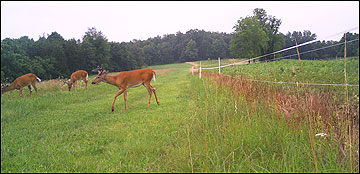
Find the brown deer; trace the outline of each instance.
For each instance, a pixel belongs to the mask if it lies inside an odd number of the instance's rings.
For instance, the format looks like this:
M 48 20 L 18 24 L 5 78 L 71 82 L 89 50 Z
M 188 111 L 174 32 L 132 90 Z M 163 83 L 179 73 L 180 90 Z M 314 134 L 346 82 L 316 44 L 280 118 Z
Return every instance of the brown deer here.
M 127 104 L 127 89 L 131 87 L 137 87 L 141 85 L 145 86 L 149 93 L 149 97 L 148 106 L 149 107 L 152 94 L 152 92 L 154 92 L 157 104 L 159 105 L 159 102 L 156 93 L 156 89 L 149 84 L 153 77 L 155 82 L 156 78 L 156 75 L 152 68 L 148 69 L 141 69 L 129 71 L 120 72 L 119 74 L 115 75 L 108 75 L 109 71 L 103 69 L 98 67 L 97 69 L 94 69 L 94 71 L 98 70 L 98 74 L 92 84 L 96 84 L 100 82 L 105 82 L 112 85 L 116 86 L 120 89 L 119 90 L 116 94 L 112 105 L 112 111 L 114 111 L 114 106 L 117 96 L 122 95 L 120 94 L 124 93 L 125 109 L 126 111 L 128 109 Z
M 70 91 L 73 85 L 76 90 L 76 81 L 80 80 L 81 78 L 85 83 L 85 88 L 87 88 L 88 76 L 88 75 L 87 71 L 81 70 L 79 70 L 77 71 L 73 73 L 72 72 L 71 79 L 68 80 L 70 81 L 66 81 L 63 83 L 68 85 L 68 87 L 69 91 Z
M 4 93 L 15 89 L 19 90 L 19 95 L 22 96 L 22 88 L 26 86 L 28 86 L 28 87 L 30 91 L 30 97 L 32 92 L 31 86 L 33 86 L 34 89 L 35 87 L 36 94 L 37 96 L 37 92 L 36 81 L 37 79 L 40 83 L 41 81 L 41 79 L 36 76 L 36 75 L 32 73 L 28 73 L 15 79 L 10 85 L 8 85 L 1 89 L 1 95 L 5 94 Z

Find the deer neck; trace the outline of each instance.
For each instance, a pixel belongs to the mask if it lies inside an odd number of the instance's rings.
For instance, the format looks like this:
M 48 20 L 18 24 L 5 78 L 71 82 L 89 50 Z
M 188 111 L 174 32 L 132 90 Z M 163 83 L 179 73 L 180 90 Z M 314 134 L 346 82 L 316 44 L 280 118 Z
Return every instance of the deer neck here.
M 117 86 L 116 83 L 116 77 L 114 76 L 108 75 L 104 78 L 105 80 L 105 82 L 113 85 Z
M 1 94 L 3 94 L 4 93 L 15 89 L 14 86 L 15 86 L 13 82 L 12 84 L 2 89 L 1 90 Z

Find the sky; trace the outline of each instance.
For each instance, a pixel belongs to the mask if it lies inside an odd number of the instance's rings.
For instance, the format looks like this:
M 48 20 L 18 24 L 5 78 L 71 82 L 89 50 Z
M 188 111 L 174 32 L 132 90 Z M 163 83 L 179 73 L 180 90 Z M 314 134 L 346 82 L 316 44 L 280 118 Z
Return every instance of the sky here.
M 262 8 L 270 15 L 282 21 L 279 31 L 284 34 L 290 32 L 307 30 L 317 35 L 317 39 L 339 41 L 346 30 L 353 33 L 359 33 L 359 1 L 1 1 L 1 40 L 8 38 L 17 39 L 24 36 L 38 40 L 40 36 L 47 36 L 56 31 L 66 40 L 72 39 L 81 40 L 89 28 L 95 27 L 97 31 L 101 31 L 105 35 L 109 42 L 128 42 L 134 40 L 144 40 L 167 34 L 185 33 L 192 29 L 204 30 L 211 32 L 219 32 L 232 33 L 237 22 L 242 17 L 253 16 L 253 9 Z

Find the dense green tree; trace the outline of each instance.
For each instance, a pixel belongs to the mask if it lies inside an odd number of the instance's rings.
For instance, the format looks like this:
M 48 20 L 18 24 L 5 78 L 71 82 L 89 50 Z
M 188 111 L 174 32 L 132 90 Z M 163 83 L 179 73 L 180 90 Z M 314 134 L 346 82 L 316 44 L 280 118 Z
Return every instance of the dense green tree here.
M 32 58 L 32 62 L 34 62 L 30 65 L 30 69 L 32 69 L 32 72 L 36 74 L 39 78 L 44 79 L 51 79 L 59 77 L 60 76 L 55 76 L 52 74 L 57 74 L 57 71 L 55 67 L 56 65 L 52 63 L 56 61 L 55 58 L 50 58 L 52 57 L 47 58 L 43 58 L 38 56 L 36 56 Z
M 21 50 L 20 46 L 16 44 L 17 41 L 12 39 L 6 38 L 1 43 L 1 70 L 3 75 L 2 79 L 4 82 L 7 78 L 7 82 L 11 82 L 20 76 L 31 72 L 29 65 L 32 63 L 29 57 L 26 55 L 24 50 Z
M 265 50 L 268 48 L 268 43 L 269 39 L 265 31 L 262 29 L 261 24 L 256 18 L 252 17 L 247 17 L 245 18 L 241 18 L 239 19 L 237 24 L 233 27 L 235 28 L 235 32 L 233 33 L 233 37 L 231 41 L 230 48 L 233 54 L 239 57 L 245 58 L 249 58 L 257 56 L 260 56 L 263 52 Z
M 267 15 L 267 14 L 265 10 L 261 8 L 257 8 L 253 10 L 254 16 L 260 23 L 260 24 L 265 32 L 269 40 L 268 39 L 267 49 L 265 50 L 261 53 L 262 55 L 274 52 L 275 51 L 280 50 L 284 42 L 284 38 L 282 34 L 279 33 L 279 28 L 281 24 L 281 20 L 274 17 L 275 16 Z
M 171 49 L 171 44 L 168 42 L 164 42 L 166 41 L 159 43 L 157 47 L 160 49 L 160 54 L 158 60 L 159 62 L 157 63 L 162 64 L 167 64 L 165 63 L 170 61 L 168 61 L 173 55 L 170 53 L 172 52 Z
M 64 49 L 67 65 L 69 72 L 70 73 L 74 72 L 80 69 L 84 69 L 86 64 L 86 62 L 84 56 L 82 56 L 81 51 L 80 44 L 79 42 L 81 41 L 76 41 L 75 39 L 71 39 L 64 42 Z M 69 73 L 68 75 L 70 75 Z
M 129 61 L 131 62 L 130 67 L 130 69 L 136 69 L 141 68 L 144 64 L 144 53 L 143 49 L 139 46 L 138 46 L 137 42 L 133 43 L 132 41 L 130 44 L 127 44 L 128 53 L 129 57 Z
M 83 41 L 81 44 L 82 55 L 85 59 L 86 65 L 84 69 L 88 71 L 90 71 L 96 67 L 97 66 L 103 64 L 106 68 L 109 64 L 110 58 L 110 45 L 106 37 L 101 31 L 97 32 L 96 28 L 92 27 L 93 28 L 88 28 L 88 30 L 83 37 Z
M 346 49 L 347 57 L 355 56 L 359 56 L 359 40 L 357 40 L 354 39 L 359 39 L 359 34 L 355 33 L 346 32 L 346 42 L 347 40 Z M 344 44 L 339 48 L 340 50 L 337 55 L 339 57 L 344 57 L 345 44 Z M 345 42 L 345 33 L 342 38 L 341 37 L 340 42 Z M 351 42 L 348 42 L 353 40 L 355 40 L 355 41 Z
M 159 50 L 155 45 L 155 44 L 150 42 L 150 43 L 146 45 L 143 47 L 144 55 L 144 59 L 145 59 L 144 61 L 145 65 L 149 65 L 153 64 L 153 60 L 155 60 L 158 54 L 159 56 L 160 52 Z
M 130 70 L 135 67 L 135 62 L 130 60 L 125 43 L 121 43 L 111 42 L 110 45 L 110 61 L 109 70 L 112 71 L 118 72 L 121 71 Z
M 197 59 L 198 55 L 198 50 L 196 46 L 196 42 L 195 41 L 191 39 L 187 44 L 183 52 L 182 57 L 186 58 L 185 59 L 185 61 L 193 61 Z
M 65 41 L 61 35 L 56 32 L 52 32 L 51 35 L 48 36 L 46 40 L 47 48 L 47 56 L 49 59 L 54 58 L 55 58 L 56 62 L 56 66 L 60 74 L 55 74 L 58 75 L 66 75 L 70 74 L 70 71 L 69 71 L 67 58 L 65 54 L 64 47 Z
M 44 60 L 44 61 L 49 63 L 52 65 L 48 65 L 55 67 L 55 69 L 50 71 L 47 71 L 46 77 L 49 78 L 56 78 L 60 76 L 67 76 L 66 72 L 61 72 L 60 67 L 59 69 L 58 64 L 62 61 L 58 61 L 56 56 L 60 56 L 62 57 L 58 60 L 64 59 L 64 51 L 59 42 L 54 39 L 51 41 L 47 39 L 47 38 L 43 36 L 38 39 L 39 40 L 34 43 L 33 49 L 31 52 L 31 58 L 37 60 Z M 62 68 L 66 67 L 66 65 L 61 65 Z M 53 54 L 52 50 L 53 51 L 55 52 Z M 55 49 L 60 49 L 60 52 L 59 50 Z M 52 61 L 48 62 L 48 60 Z
M 220 57 L 223 58 L 227 57 L 227 45 L 224 40 L 223 38 L 219 37 L 217 37 L 214 41 L 211 47 L 210 55 L 212 55 L 208 57 L 212 58 L 216 58 Z
M 308 30 L 304 30 L 303 32 L 297 31 L 293 31 L 292 33 L 288 32 L 285 36 L 284 48 L 288 48 L 296 45 L 296 41 L 298 45 L 300 44 L 314 40 L 316 40 L 316 34 L 312 33 Z M 320 41 L 318 42 L 307 45 L 302 46 L 298 48 L 299 50 L 299 52 L 307 52 L 314 49 L 321 47 L 323 45 Z M 303 54 L 301 55 L 301 59 L 312 59 L 318 57 L 320 52 L 308 52 L 310 53 Z M 287 51 L 282 54 L 284 56 L 297 54 L 297 53 L 296 49 L 292 49 Z

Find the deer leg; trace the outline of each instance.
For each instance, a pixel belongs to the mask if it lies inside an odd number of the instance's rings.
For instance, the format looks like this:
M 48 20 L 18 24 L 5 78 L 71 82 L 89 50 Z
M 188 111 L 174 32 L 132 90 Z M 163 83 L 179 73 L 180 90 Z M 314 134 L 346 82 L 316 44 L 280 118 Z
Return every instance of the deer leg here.
M 152 94 L 152 90 L 150 86 L 150 84 L 144 84 L 144 85 L 148 91 L 149 92 L 149 96 L 148 107 L 149 107 L 151 99 Z
M 22 87 L 21 89 L 20 87 L 19 92 L 20 97 L 22 97 Z
M 156 101 L 159 106 L 159 102 L 156 94 L 156 89 L 149 84 L 150 88 L 154 93 L 156 100 Z
M 32 85 L 36 92 L 36 97 L 37 95 L 37 88 L 35 84 L 36 83 L 32 83 Z M 30 86 L 30 85 L 29 84 L 29 86 Z
M 30 92 L 29 96 L 31 96 L 32 92 L 31 85 L 28 85 L 28 88 Z
M 87 88 L 87 84 L 88 80 L 84 80 L 85 84 L 85 88 Z
M 127 110 L 128 109 L 127 104 L 127 90 L 125 90 L 124 93 L 124 98 L 125 106 L 125 110 Z
M 37 95 L 37 88 L 34 84 L 33 87 L 34 87 L 36 92 L 36 97 Z
M 112 106 L 112 113 L 114 110 L 114 106 L 117 96 L 121 95 L 126 89 L 120 89 L 120 91 L 115 95 L 114 100 Z M 125 106 L 126 111 L 127 109 Z M 126 103 L 126 101 L 124 102 Z M 126 104 L 124 105 L 126 106 Z

